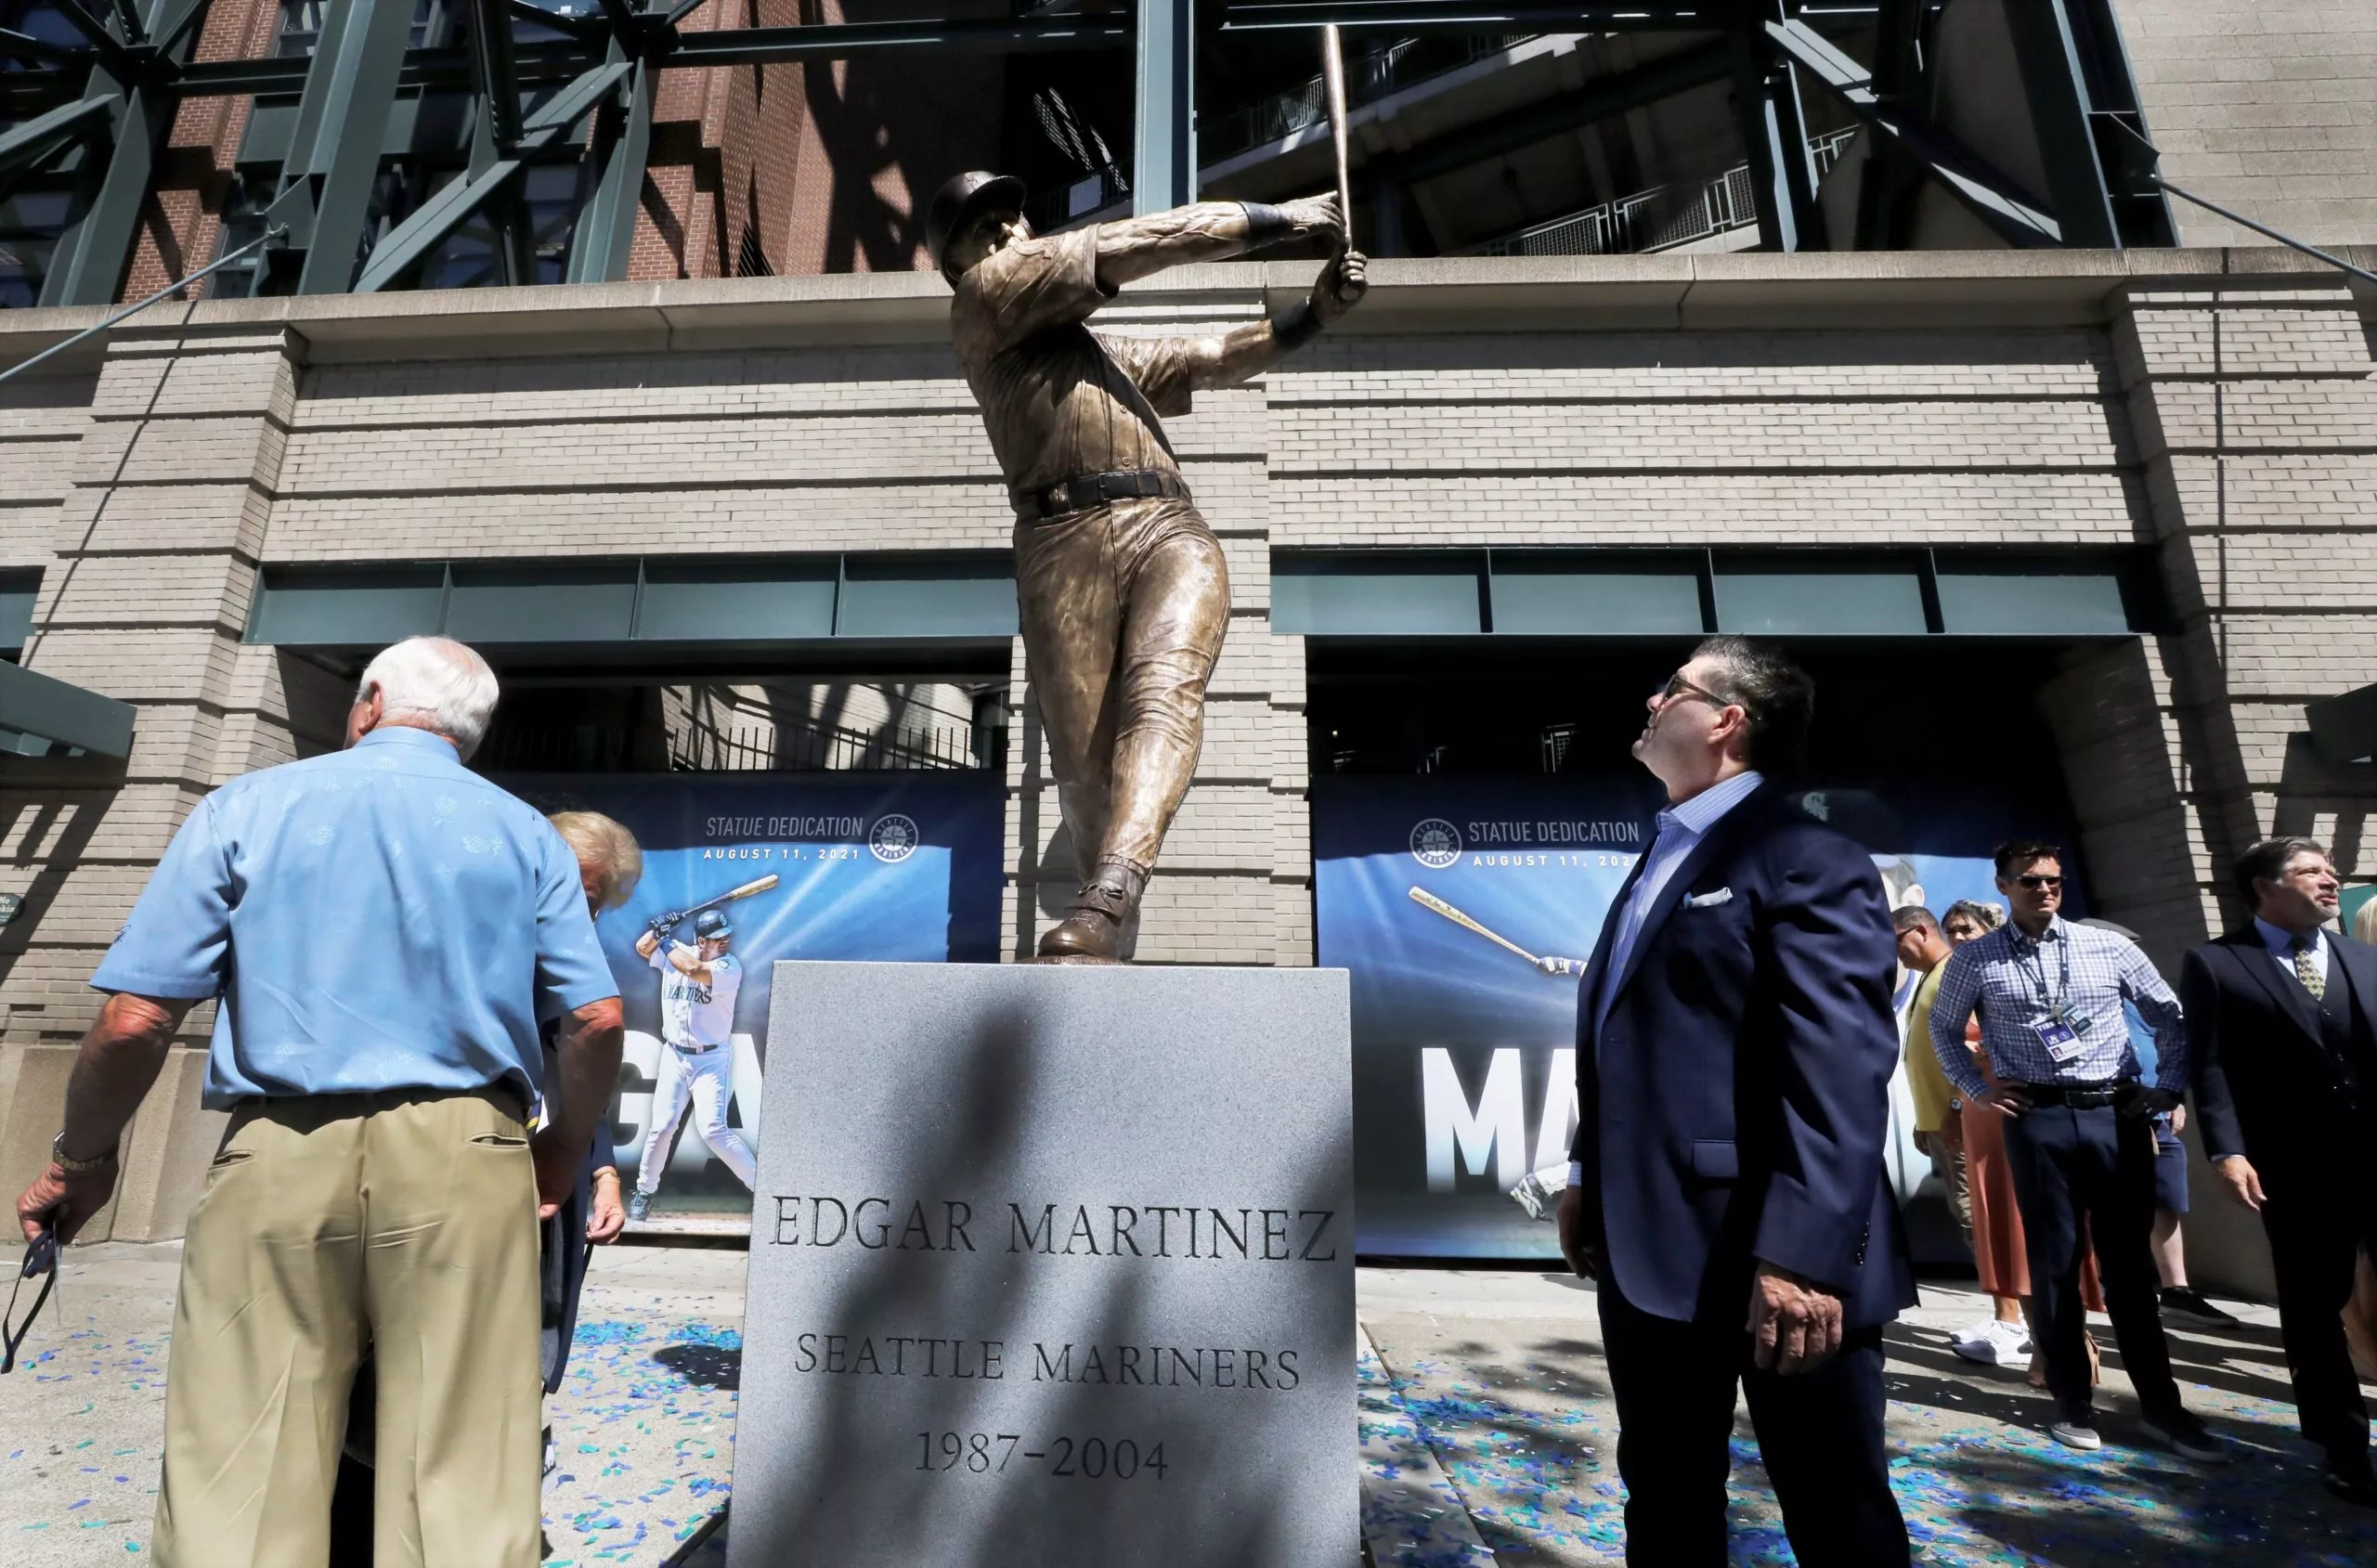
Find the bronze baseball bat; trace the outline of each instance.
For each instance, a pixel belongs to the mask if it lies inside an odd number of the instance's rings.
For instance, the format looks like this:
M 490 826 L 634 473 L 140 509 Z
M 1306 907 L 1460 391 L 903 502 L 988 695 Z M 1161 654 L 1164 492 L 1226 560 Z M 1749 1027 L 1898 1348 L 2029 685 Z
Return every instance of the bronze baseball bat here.
M 1323 83 L 1334 151 L 1337 192 L 1344 223 L 1344 249 L 1353 250 L 1346 94 L 1340 30 L 1335 24 L 1323 26 Z
M 1523 957 L 1531 965 L 1538 963 L 1537 956 L 1489 929 L 1450 904 L 1414 885 L 1409 890 L 1409 897 L 1424 907 Z

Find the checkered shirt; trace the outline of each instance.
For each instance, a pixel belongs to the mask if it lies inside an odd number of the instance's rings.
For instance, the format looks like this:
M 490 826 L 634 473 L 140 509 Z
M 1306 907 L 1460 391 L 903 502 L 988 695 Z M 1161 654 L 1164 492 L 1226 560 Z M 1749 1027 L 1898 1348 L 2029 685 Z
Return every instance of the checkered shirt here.
M 1932 1042 L 1946 1077 L 1966 1099 L 1983 1096 L 1988 1089 L 1964 1043 L 1966 1021 L 1979 1009 L 1983 1048 L 2000 1082 L 2042 1084 L 2098 1082 L 2140 1076 L 2122 1006 L 2124 999 L 2134 1003 L 2155 1039 L 2157 1086 L 2182 1093 L 2187 1083 L 2186 1032 L 2182 1009 L 2176 996 L 2135 942 L 2112 931 L 2055 918 L 2035 942 L 2010 924 L 1965 944 L 1950 956 L 1930 1017 Z M 2042 980 L 2047 993 L 2062 1003 L 2075 1028 L 2085 1019 L 2078 1055 L 2058 1063 L 2032 1027 L 2050 1017 L 2041 995 Z M 2065 995 L 2063 958 L 2069 956 L 2069 993 Z

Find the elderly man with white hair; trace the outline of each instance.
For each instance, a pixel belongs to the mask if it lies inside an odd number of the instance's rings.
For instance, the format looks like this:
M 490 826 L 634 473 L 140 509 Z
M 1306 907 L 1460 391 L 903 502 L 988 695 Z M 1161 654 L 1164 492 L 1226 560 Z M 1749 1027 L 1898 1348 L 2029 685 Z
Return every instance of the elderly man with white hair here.
M 24 1235 L 68 1240 L 111 1196 L 118 1140 L 193 1003 L 218 998 L 204 1101 L 232 1115 L 188 1223 L 167 1377 L 165 1452 L 153 1549 L 161 1568 L 321 1564 L 349 1388 L 367 1346 L 380 1367 L 376 1428 L 377 1471 L 375 1561 L 384 1568 L 470 1563 L 524 1568 L 539 1561 L 539 1222 L 572 1190 L 617 1070 L 623 1031 L 617 987 L 594 934 L 575 854 L 543 816 L 462 766 L 483 735 L 499 694 L 492 672 L 468 647 L 422 637 L 387 648 L 367 667 L 346 724 L 347 749 L 234 779 L 193 808 L 91 982 L 109 995 L 75 1061 L 51 1164 L 17 1204 Z M 556 1082 L 549 1082 L 539 1030 L 558 1018 Z M 540 1092 L 550 1115 L 532 1141 L 524 1119 Z

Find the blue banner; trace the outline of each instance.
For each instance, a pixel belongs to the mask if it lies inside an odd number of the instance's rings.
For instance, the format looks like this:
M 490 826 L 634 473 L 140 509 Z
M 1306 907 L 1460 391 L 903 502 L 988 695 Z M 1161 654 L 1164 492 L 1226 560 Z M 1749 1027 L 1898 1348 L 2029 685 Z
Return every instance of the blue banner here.
M 634 833 L 643 850 L 644 874 L 627 903 L 599 918 L 597 930 L 619 983 L 628 1033 L 619 1090 L 610 1108 L 622 1182 L 637 1186 L 656 1097 L 682 1099 L 685 1118 L 654 1200 L 656 1211 L 745 1209 L 749 1192 L 702 1135 L 709 1095 L 724 1090 L 725 1124 L 754 1149 L 762 1130 L 761 1089 L 773 964 L 779 959 L 996 962 L 1005 797 L 999 778 L 987 772 L 822 772 L 545 776 L 504 781 L 541 810 L 588 810 L 612 816 Z M 749 888 L 718 908 L 731 932 L 724 947 L 737 965 L 731 998 L 704 973 L 676 980 L 638 947 L 652 919 Z M 688 1086 L 662 1082 L 666 1034 L 686 1044 L 717 1043 L 675 1064 L 698 1069 Z M 670 940 L 700 955 L 696 919 L 686 919 Z M 673 1023 L 663 991 L 678 986 Z
M 1351 972 L 1359 1248 L 1366 1255 L 1539 1259 L 1558 1256 L 1551 1225 L 1533 1220 L 1508 1194 L 1533 1170 L 1562 1181 L 1575 1126 L 1574 1044 L 1580 967 L 1635 860 L 1648 843 L 1664 794 L 1646 773 L 1513 779 L 1483 777 L 1316 778 L 1312 794 L 1318 963 Z M 2061 803 L 2036 791 L 1921 781 L 1794 790 L 1801 807 L 1872 851 L 1893 907 L 1920 901 L 1937 913 L 1959 898 L 1997 901 L 1990 851 L 2016 834 L 2054 836 L 2066 820 Z M 1903 1196 L 1929 1172 L 1903 1134 L 1908 1109 L 1903 1080 L 1892 1091 L 1903 1131 L 1891 1140 L 1890 1175 Z M 2066 857 L 2070 913 L 2084 914 L 2072 857 Z M 1901 1008 L 1914 986 L 1903 977 Z

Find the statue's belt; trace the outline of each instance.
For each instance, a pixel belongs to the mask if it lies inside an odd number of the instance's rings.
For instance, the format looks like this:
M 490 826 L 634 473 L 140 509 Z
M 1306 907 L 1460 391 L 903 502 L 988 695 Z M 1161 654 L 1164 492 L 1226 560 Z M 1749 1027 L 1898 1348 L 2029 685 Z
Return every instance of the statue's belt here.
M 1176 472 L 1155 470 L 1133 470 L 1076 475 L 1037 491 L 1018 493 L 1015 497 L 1016 509 L 1030 520 L 1046 521 L 1124 499 L 1190 499 L 1189 491 Z

